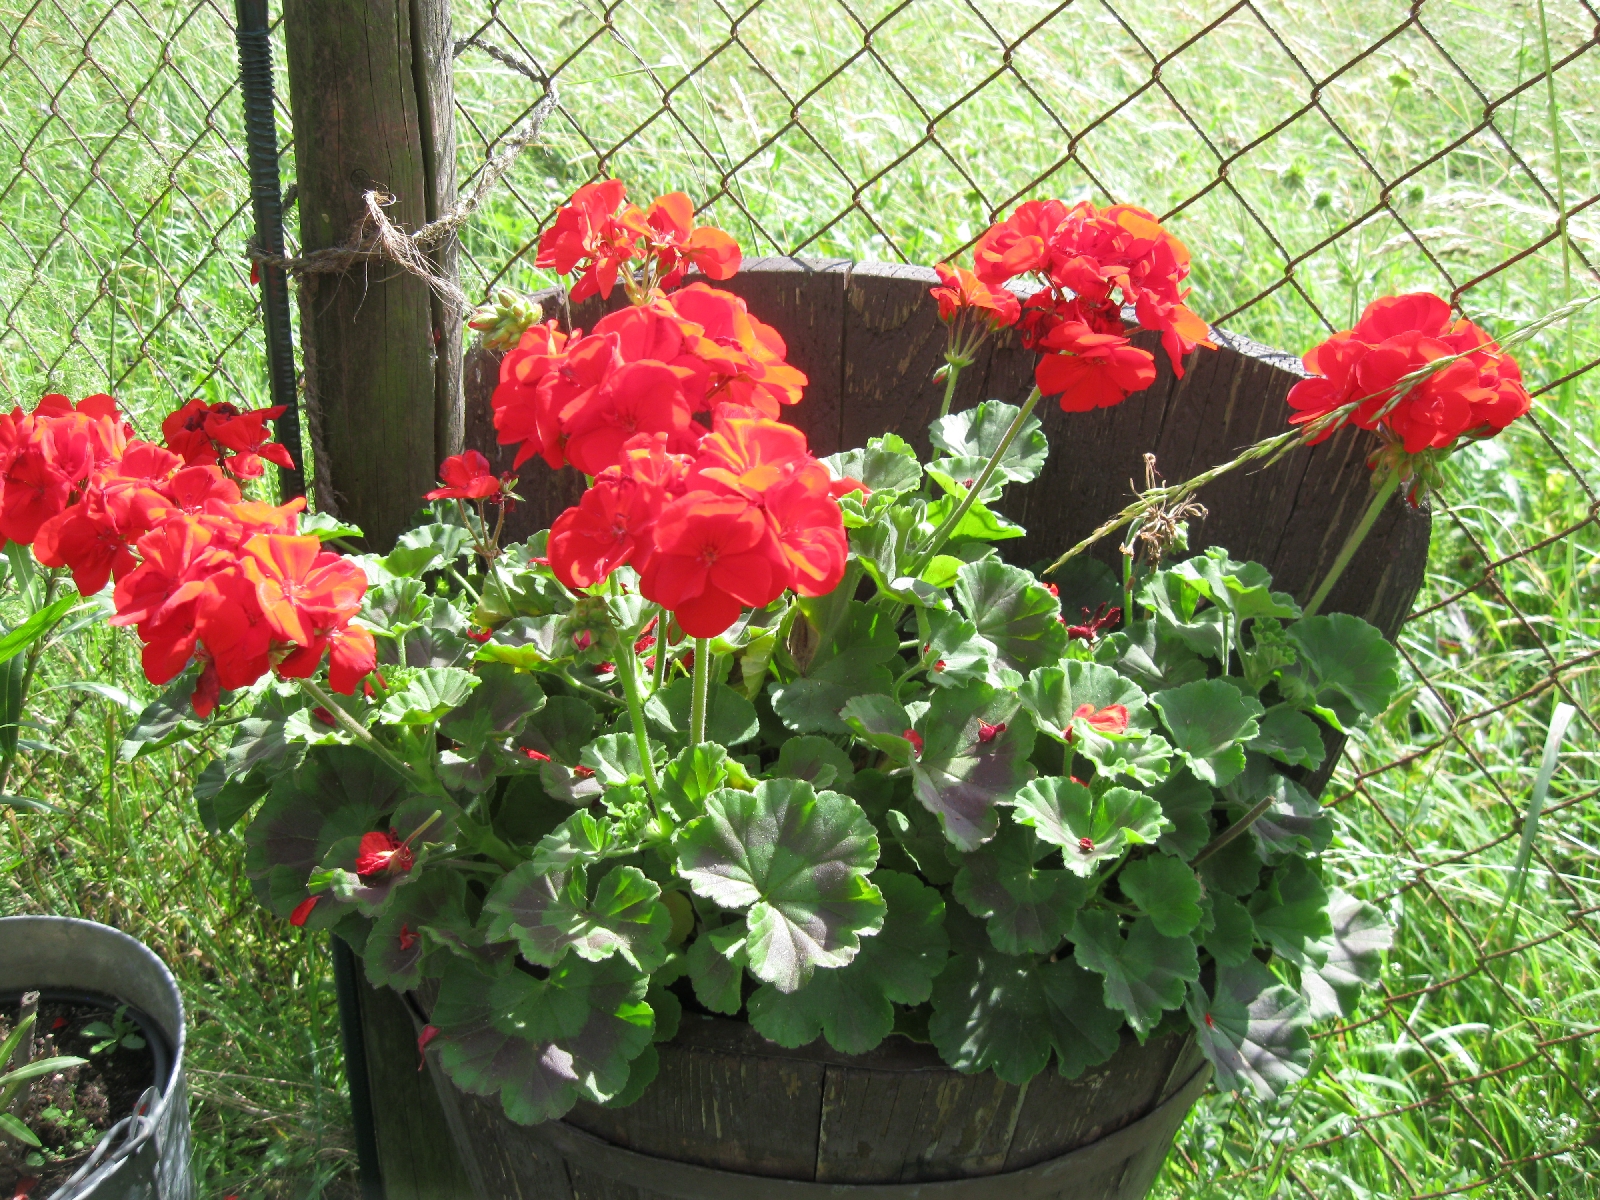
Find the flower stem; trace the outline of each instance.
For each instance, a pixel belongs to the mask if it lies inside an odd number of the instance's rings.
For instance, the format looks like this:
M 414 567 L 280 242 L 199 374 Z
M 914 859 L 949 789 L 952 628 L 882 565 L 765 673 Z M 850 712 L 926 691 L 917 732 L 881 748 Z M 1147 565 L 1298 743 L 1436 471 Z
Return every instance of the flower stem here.
M 670 653 L 667 634 L 667 630 L 670 614 L 664 605 L 658 611 L 655 656 L 652 685 L 652 693 L 660 691 L 664 684 Z
M 1271 807 L 1276 797 L 1274 793 L 1269 793 L 1234 823 L 1219 833 L 1198 852 L 1188 865 L 1195 867 L 1219 851 L 1242 834 Z
M 1002 459 L 1041 397 L 1039 389 L 1035 387 L 1004 434 L 998 446 L 959 504 L 933 534 L 930 544 L 918 558 L 908 574 L 918 578 L 958 526 L 978 497 L 983 492 Z
M 53 627 L 43 630 L 28 649 L 14 717 L 16 727 L 9 743 L 9 748 L 0 761 L 0 793 L 4 790 L 16 757 L 21 731 L 21 722 L 38 661 Z M 54 568 L 47 573 L 45 591 L 40 606 L 41 610 L 53 603 L 60 578 L 60 572 Z
M 1351 531 L 1333 564 L 1302 611 L 1302 618 L 1315 615 L 1371 530 L 1379 514 L 1395 491 L 1399 482 L 1399 472 L 1390 468 L 1382 482 L 1378 484 L 1371 500 L 1358 525 Z
M 335 722 L 358 743 L 409 782 L 425 791 L 438 790 L 437 786 L 431 787 L 424 783 L 415 768 L 403 760 L 336 702 L 333 697 L 312 679 L 306 678 L 297 681 L 301 689 L 331 716 Z
M 653 802 L 657 798 L 659 789 L 652 759 L 638 681 L 634 649 L 625 631 L 618 628 L 613 619 L 613 627 L 617 634 L 616 672 L 623 685 L 624 695 L 645 780 L 646 789 Z M 617 577 L 612 575 L 613 591 L 617 591 Z
M 692 744 L 698 744 L 705 741 L 710 678 L 710 646 L 708 638 L 694 638 L 693 686 L 690 735 Z
M 945 387 L 939 417 L 944 417 L 949 414 L 960 373 L 965 363 L 947 359 Z

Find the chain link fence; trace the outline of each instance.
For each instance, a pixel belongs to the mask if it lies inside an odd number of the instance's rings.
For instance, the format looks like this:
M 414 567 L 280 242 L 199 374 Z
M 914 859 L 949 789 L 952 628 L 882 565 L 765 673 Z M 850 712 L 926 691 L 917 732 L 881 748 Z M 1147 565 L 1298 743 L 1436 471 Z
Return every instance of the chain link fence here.
M 1435 289 L 1490 329 L 1506 331 L 1600 287 L 1599 11 L 1587 0 L 1240 0 L 517 0 L 467 0 L 454 11 L 460 175 L 470 177 L 552 85 L 561 100 L 542 144 L 527 151 L 463 235 L 462 278 L 469 292 L 549 283 L 531 264 L 539 230 L 574 187 L 603 173 L 625 178 L 637 195 L 685 189 L 752 252 L 931 263 L 959 253 L 1018 200 L 1041 195 L 1139 202 L 1159 212 L 1195 253 L 1193 306 L 1219 324 L 1298 353 L 1387 292 Z M 1281 1106 L 1222 1096 L 1205 1101 L 1180 1138 L 1161 1187 L 1166 1196 L 1593 1196 L 1600 1187 L 1600 1087 L 1591 1066 L 1600 1036 L 1600 821 L 1593 672 L 1600 662 L 1595 606 L 1600 470 L 1592 403 L 1600 321 L 1587 309 L 1520 352 L 1536 407 L 1504 437 L 1456 456 L 1437 506 L 1428 584 L 1401 636 L 1409 688 L 1370 740 L 1350 749 L 1329 795 L 1340 830 L 1329 859 L 1343 886 L 1386 907 L 1401 930 L 1378 995 L 1346 1026 L 1321 1032 L 1312 1076 Z M 205 390 L 265 402 L 261 341 L 244 248 L 251 229 L 228 13 L 214 4 L 152 1 L 0 3 L 0 395 L 28 403 L 44 388 L 118 391 L 144 413 Z M 1543 811 L 1524 839 L 1532 788 L 1557 702 L 1576 706 Z

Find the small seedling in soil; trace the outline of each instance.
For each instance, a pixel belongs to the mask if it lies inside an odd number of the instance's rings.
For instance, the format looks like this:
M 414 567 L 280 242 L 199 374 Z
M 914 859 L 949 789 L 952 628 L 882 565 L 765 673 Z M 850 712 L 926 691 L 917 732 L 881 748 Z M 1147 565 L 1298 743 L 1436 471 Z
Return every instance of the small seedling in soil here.
M 89 1049 L 90 1055 L 98 1055 L 119 1047 L 129 1050 L 143 1050 L 146 1045 L 144 1038 L 139 1035 L 138 1028 L 127 1016 L 126 1005 L 117 1007 L 110 1025 L 103 1021 L 90 1022 L 80 1030 L 80 1036 L 93 1039 Z

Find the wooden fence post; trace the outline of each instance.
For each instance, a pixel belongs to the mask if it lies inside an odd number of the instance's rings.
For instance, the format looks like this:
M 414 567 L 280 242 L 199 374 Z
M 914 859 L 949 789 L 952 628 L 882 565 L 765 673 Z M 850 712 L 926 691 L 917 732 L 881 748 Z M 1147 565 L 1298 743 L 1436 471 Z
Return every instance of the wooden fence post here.
M 455 202 L 455 181 L 449 0 L 286 0 L 284 14 L 303 253 L 348 244 L 365 211 L 364 193 L 375 188 L 392 198 L 385 211 L 395 225 L 415 230 Z M 388 549 L 433 482 L 438 461 L 460 449 L 461 320 L 443 307 L 422 280 L 384 259 L 370 259 L 339 273 L 307 273 L 300 291 L 306 405 L 318 506 L 362 527 L 373 548 Z M 457 256 L 453 240 L 434 254 L 436 269 L 454 278 Z

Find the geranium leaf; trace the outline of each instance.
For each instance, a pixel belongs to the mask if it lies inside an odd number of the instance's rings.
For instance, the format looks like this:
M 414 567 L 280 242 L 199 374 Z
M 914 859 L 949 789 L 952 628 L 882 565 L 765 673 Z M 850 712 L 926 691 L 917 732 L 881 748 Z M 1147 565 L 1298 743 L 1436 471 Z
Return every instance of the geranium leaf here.
M 304 707 L 300 696 L 286 697 L 269 690 L 248 716 L 236 725 L 233 739 L 223 757 L 227 774 L 231 777 L 242 776 L 260 767 L 275 773 L 291 770 L 300 762 L 307 748 L 287 740 L 287 726 L 289 718 Z
M 1019 1087 L 1045 1068 L 1054 1049 L 1062 1075 L 1072 1077 L 1110 1057 L 1120 1044 L 1121 1015 L 1102 1003 L 1100 978 L 1080 969 L 1071 959 L 1041 963 L 1031 956 L 1008 956 L 988 945 L 980 927 L 934 982 L 928 1034 L 945 1062 L 968 1074 L 992 1069 L 1001 1080 Z
M 1130 624 L 1122 632 L 1105 637 L 1095 648 L 1095 661 L 1113 667 L 1149 692 L 1173 688 L 1208 676 L 1205 662 L 1180 639 L 1164 630 L 1158 621 L 1140 620 Z
M 887 908 L 881 933 L 863 942 L 857 958 L 839 969 L 817 972 L 805 986 L 787 995 L 769 983 L 757 989 L 748 1002 L 750 1024 L 760 1035 L 789 1048 L 800 1047 L 823 1035 L 834 1049 L 847 1054 L 863 1054 L 875 1048 L 894 1029 L 894 1004 L 917 1005 L 928 1000 L 935 976 L 943 969 L 948 957 L 948 939 L 943 926 L 945 906 L 937 891 L 902 873 L 880 870 L 871 877 L 883 894 Z
M 590 865 L 607 859 L 632 853 L 636 846 L 611 819 L 582 810 L 571 815 L 537 843 L 529 863 L 538 873 L 560 873 L 579 865 Z
M 1272 772 L 1260 794 L 1251 800 L 1264 799 L 1269 792 L 1273 798 L 1272 804 L 1249 828 L 1263 861 L 1271 862 L 1283 854 L 1302 855 L 1309 851 L 1320 852 L 1329 846 L 1332 835 L 1332 822 L 1320 804 L 1297 783 L 1283 775 Z
M 1154 725 L 1153 715 L 1147 710 L 1147 696 L 1137 685 L 1108 666 L 1072 660 L 1058 666 L 1046 666 L 1034 671 L 1017 691 L 1022 702 L 1034 716 L 1042 731 L 1058 740 L 1064 740 L 1070 730 L 1074 746 L 1085 744 L 1091 738 L 1106 739 L 1075 714 L 1086 705 L 1096 712 L 1118 705 L 1126 710 L 1127 730 L 1123 737 L 1143 738 Z
M 746 950 L 746 929 L 743 922 L 704 932 L 689 946 L 687 960 L 691 984 L 697 1000 L 711 1011 L 731 1015 L 737 1014 L 743 1004 L 741 984 L 748 961 Z
M 877 889 L 865 878 L 877 861 L 878 843 L 870 822 L 854 800 L 835 792 L 818 792 L 802 780 L 762 780 L 751 794 L 727 789 L 712 794 L 705 802 L 706 813 L 683 827 L 674 838 L 680 872 L 696 893 L 727 909 L 748 909 L 748 953 L 751 973 L 789 993 L 804 984 L 818 968 L 840 967 L 856 956 L 862 935 L 876 933 L 883 920 L 884 903 Z
M 1160 851 L 1188 861 L 1210 840 L 1213 832 L 1209 816 L 1216 798 L 1211 788 L 1200 781 L 1185 767 L 1178 770 L 1152 792 L 1169 824 L 1157 843 Z
M 1208 893 L 1221 892 L 1237 896 L 1247 896 L 1255 892 L 1259 885 L 1263 863 L 1256 850 L 1253 839 L 1246 837 L 1236 837 L 1200 863 L 1199 874 Z
M 1014 693 L 978 683 L 957 689 L 934 690 L 928 710 L 914 722 L 924 744 L 913 765 L 913 785 L 918 801 L 939 818 L 949 841 L 962 850 L 972 850 L 993 835 L 997 827 L 996 804 L 1010 799 L 1034 772 L 1028 760 L 1033 746 L 1035 728 Z
M 1032 828 L 1007 821 L 995 837 L 974 852 L 962 855 L 962 865 L 953 882 L 953 896 L 973 915 L 987 920 L 987 932 L 995 947 L 1007 954 L 1051 953 L 1059 946 L 1088 894 L 1088 882 L 1075 873 L 1037 865 L 1045 858 L 1053 856 L 1057 848 L 1039 839 Z
M 1060 606 L 1056 598 L 1028 572 L 991 558 L 964 566 L 959 572 L 954 589 L 956 599 L 980 635 L 996 647 L 1002 665 L 1023 674 L 1059 661 L 1067 640 L 1065 628 L 1058 619 Z
M 808 628 L 821 638 L 802 667 L 800 676 L 791 682 L 771 685 L 772 704 L 777 715 L 796 733 L 841 733 L 848 732 L 838 713 L 853 696 L 890 692 L 894 678 L 884 664 L 897 655 L 899 640 L 889 614 L 852 600 L 833 629 L 820 629 L 808 621 Z
M 925 472 L 946 494 L 959 500 L 964 498 L 986 465 L 987 459 L 967 456 L 939 458 L 926 465 Z M 1008 477 L 998 468 L 988 482 L 978 500 L 986 503 L 993 503 L 1001 498 Z
M 524 727 L 530 715 L 543 708 L 545 695 L 533 677 L 502 664 L 484 663 L 478 670 L 479 683 L 461 706 L 444 715 L 440 722 L 440 732 L 460 744 L 462 757 L 475 758 L 490 740 L 500 741 L 517 735 Z
M 990 508 L 981 501 L 974 500 L 948 535 L 950 545 L 959 547 L 962 542 L 989 542 L 1024 537 L 1026 532 L 1023 527 Z M 951 495 L 947 495 L 926 505 L 925 519 L 928 525 L 938 527 L 951 516 L 962 501 Z
M 378 712 L 378 719 L 384 723 L 410 726 L 431 725 L 446 713 L 462 705 L 481 681 L 469 672 L 455 668 L 426 668 L 412 672 L 403 685 L 386 697 Z
M 1193 582 L 1169 570 L 1163 570 L 1152 575 L 1141 588 L 1137 599 L 1156 614 L 1157 640 L 1167 637 L 1176 638 L 1191 650 L 1207 658 L 1220 659 L 1228 616 L 1223 609 L 1207 603 L 1206 597 Z
M 400 665 L 416 668 L 459 666 L 469 655 L 469 644 L 464 635 L 469 625 L 459 610 L 443 597 L 435 597 L 428 619 L 403 631 L 398 638 L 398 660 Z M 393 639 L 379 645 L 379 662 L 388 662 L 387 647 L 394 645 Z
M 1377 717 L 1388 707 L 1399 687 L 1398 654 L 1378 630 L 1359 618 L 1345 613 L 1300 619 L 1288 628 L 1287 637 L 1298 651 L 1299 661 L 1284 671 L 1298 679 L 1311 696 L 1313 711 L 1346 733 Z
M 1303 859 L 1291 858 L 1273 872 L 1264 888 L 1250 898 L 1249 907 L 1258 934 L 1277 954 L 1298 966 L 1321 965 L 1327 953 L 1325 941 L 1332 931 L 1328 910 L 1328 894 L 1312 867 Z
M 395 808 L 405 796 L 405 782 L 366 751 L 350 747 L 321 747 L 312 749 L 297 770 L 277 776 L 264 803 L 246 831 L 246 875 L 261 884 L 275 874 L 293 881 L 292 890 L 276 895 L 268 906 L 285 917 L 306 894 L 305 879 L 339 841 L 358 837 L 378 825 L 381 817 Z
M 1380 975 L 1383 953 L 1392 946 L 1394 930 L 1377 907 L 1336 889 L 1330 895 L 1328 909 L 1331 931 L 1318 950 L 1326 959 L 1320 966 L 1314 965 L 1318 955 L 1309 956 L 1313 965 L 1301 969 L 1301 988 L 1309 1006 L 1309 1015 L 1313 1021 L 1353 1014 L 1362 990 L 1375 984 Z
M 1070 779 L 1042 776 L 1017 792 L 1014 813 L 1016 822 L 1034 828 L 1042 839 L 1062 848 L 1065 867 L 1079 876 L 1090 876 L 1104 860 L 1119 858 L 1130 846 L 1153 843 L 1168 826 L 1159 803 L 1146 794 L 1115 786 L 1096 796 L 1089 787 Z
M 853 697 L 844 705 L 839 714 L 846 726 L 862 740 L 903 764 L 909 763 L 915 755 L 913 743 L 905 734 L 913 728 L 912 718 L 900 704 L 887 695 L 872 694 Z
M 630 1062 L 650 1047 L 654 1020 L 645 997 L 649 978 L 616 957 L 596 964 L 571 955 L 544 980 L 515 970 L 492 978 L 460 959 L 448 964 L 431 1018 L 441 1032 L 435 1043 L 441 1066 L 457 1086 L 472 1095 L 498 1095 L 507 1116 L 516 1123 L 533 1124 L 561 1117 L 581 1098 L 603 1103 L 627 1088 Z
M 555 696 L 547 698 L 545 704 L 530 715 L 523 730 L 516 738 L 516 747 L 534 750 L 564 764 L 571 765 L 578 762 L 583 748 L 593 736 L 598 716 L 590 705 L 576 697 Z
M 1198 779 L 1217 787 L 1227 783 L 1245 768 L 1245 753 L 1242 743 L 1255 737 L 1259 731 L 1257 719 L 1263 711 L 1261 705 L 1221 678 L 1193 682 L 1154 695 L 1151 701 L 1160 712 L 1175 748 Z
M 484 911 L 492 915 L 486 935 L 490 941 L 515 940 L 525 959 L 544 966 L 555 966 L 570 949 L 581 957 L 598 962 L 616 953 L 640 971 L 651 972 L 666 958 L 665 940 L 672 920 L 660 897 L 660 887 L 633 866 L 614 867 L 601 878 L 589 898 L 585 866 L 575 864 L 569 871 L 541 872 L 533 862 L 523 862 L 499 879 L 484 902 Z
M 266 772 L 252 772 L 245 775 L 228 778 L 224 761 L 215 758 L 201 773 L 193 792 L 197 813 L 208 832 L 217 835 L 227 832 L 255 806 L 271 789 Z
M 1198 986 L 1192 988 L 1188 1008 L 1201 1049 L 1217 1070 L 1217 1087 L 1230 1091 L 1249 1085 L 1262 1100 L 1271 1100 L 1303 1078 L 1312 1057 L 1305 1000 L 1281 982 L 1261 963 L 1251 957 L 1239 965 L 1218 967 L 1214 996 L 1210 1000 Z
M 126 762 L 198 733 L 202 726 L 194 714 L 191 701 L 197 679 L 192 671 L 183 673 L 140 713 L 119 747 L 118 756 L 121 761 Z
M 644 781 L 644 771 L 635 737 L 631 734 L 608 734 L 595 738 L 584 747 L 579 756 L 581 764 L 593 771 L 593 780 L 604 787 L 626 786 Z
M 724 785 L 727 775 L 728 752 L 721 745 L 702 743 L 682 750 L 663 768 L 661 780 L 660 800 L 674 818 L 681 823 L 701 814 L 705 798 Z
M 1117 878 L 1124 893 L 1152 922 L 1159 933 L 1169 937 L 1181 937 L 1190 933 L 1201 921 L 1200 884 L 1195 872 L 1182 861 L 1164 854 L 1127 863 Z
M 1268 755 L 1281 762 L 1314 770 L 1322 764 L 1326 751 L 1320 728 L 1313 719 L 1288 704 L 1277 704 L 1267 709 L 1259 721 L 1259 733 L 1246 744 L 1247 749 Z
M 781 747 L 778 760 L 771 769 L 772 775 L 805 780 L 818 790 L 829 789 L 847 791 L 853 783 L 855 772 L 850 756 L 828 739 L 812 734 L 787 739 Z
M 709 688 L 706 714 L 705 741 L 725 746 L 737 745 L 755 736 L 761 727 L 755 708 L 743 695 L 722 683 L 712 683 Z M 693 680 L 683 676 L 651 696 L 645 703 L 645 715 L 659 733 L 680 742 L 688 738 L 693 696 Z
M 472 923 L 467 916 L 464 875 L 452 870 L 428 870 L 412 885 L 398 890 L 394 899 L 375 920 L 361 955 L 368 982 L 375 988 L 389 986 L 403 992 L 417 987 L 423 976 L 423 958 L 441 944 L 464 949 L 474 940 Z
M 1270 592 L 1271 576 L 1261 564 L 1237 562 L 1231 559 L 1223 548 L 1212 546 L 1203 553 L 1174 566 L 1172 573 L 1187 580 L 1214 604 L 1228 611 L 1235 623 L 1254 618 L 1296 618 L 1301 611 L 1290 595 Z
M 882 825 L 888 829 L 896 845 L 922 876 L 935 885 L 944 885 L 953 881 L 956 869 L 950 860 L 950 844 L 938 819 L 919 805 L 911 805 L 908 812 L 892 807 L 884 811 Z
M 992 643 L 978 634 L 974 624 L 958 613 L 929 613 L 930 636 L 923 657 L 930 665 L 925 677 L 931 685 L 944 688 L 960 687 L 968 683 L 986 682 L 1000 686 L 1015 686 L 1020 680 L 1019 674 L 1000 665 L 998 651 Z
M 1235 897 L 1219 892 L 1207 897 L 1211 910 L 1212 927 L 1203 937 L 1201 945 L 1220 965 L 1236 967 L 1251 957 L 1255 941 L 1255 927 L 1248 910 Z
M 565 634 L 566 620 L 564 616 L 552 614 L 532 617 L 519 617 L 496 628 L 490 640 L 479 647 L 475 657 L 481 661 L 496 661 L 527 670 L 570 656 L 573 647 Z
M 1135 919 L 1124 938 L 1120 919 L 1113 913 L 1090 909 L 1080 912 L 1071 935 L 1075 945 L 1074 957 L 1079 966 L 1104 976 L 1104 1005 L 1122 1012 L 1136 1032 L 1146 1035 L 1160 1019 L 1163 1011 L 1182 1007 L 1185 997 L 1185 985 L 1198 979 L 1198 960 L 1194 943 L 1189 937 L 1171 937 L 1161 934 L 1148 916 Z
M 828 466 L 835 478 L 853 478 L 863 483 L 874 493 L 889 491 L 909 491 L 920 483 L 921 471 L 914 449 L 898 435 L 890 433 L 869 439 L 866 448 L 849 450 L 825 457 L 822 461 Z
M 434 522 L 405 531 L 397 539 L 394 549 L 382 560 L 385 568 L 393 575 L 399 577 L 417 577 L 431 569 L 447 567 L 468 550 L 471 540 L 468 530 L 461 525 Z
M 1018 407 L 996 400 L 988 400 L 975 407 L 936 419 L 929 427 L 929 439 L 934 446 L 952 457 L 987 460 L 998 450 L 1006 432 L 1019 413 Z M 1025 482 L 1034 478 L 1042 468 L 1048 456 L 1048 445 L 1037 417 L 1030 415 L 1000 460 L 996 473 L 1007 480 Z

